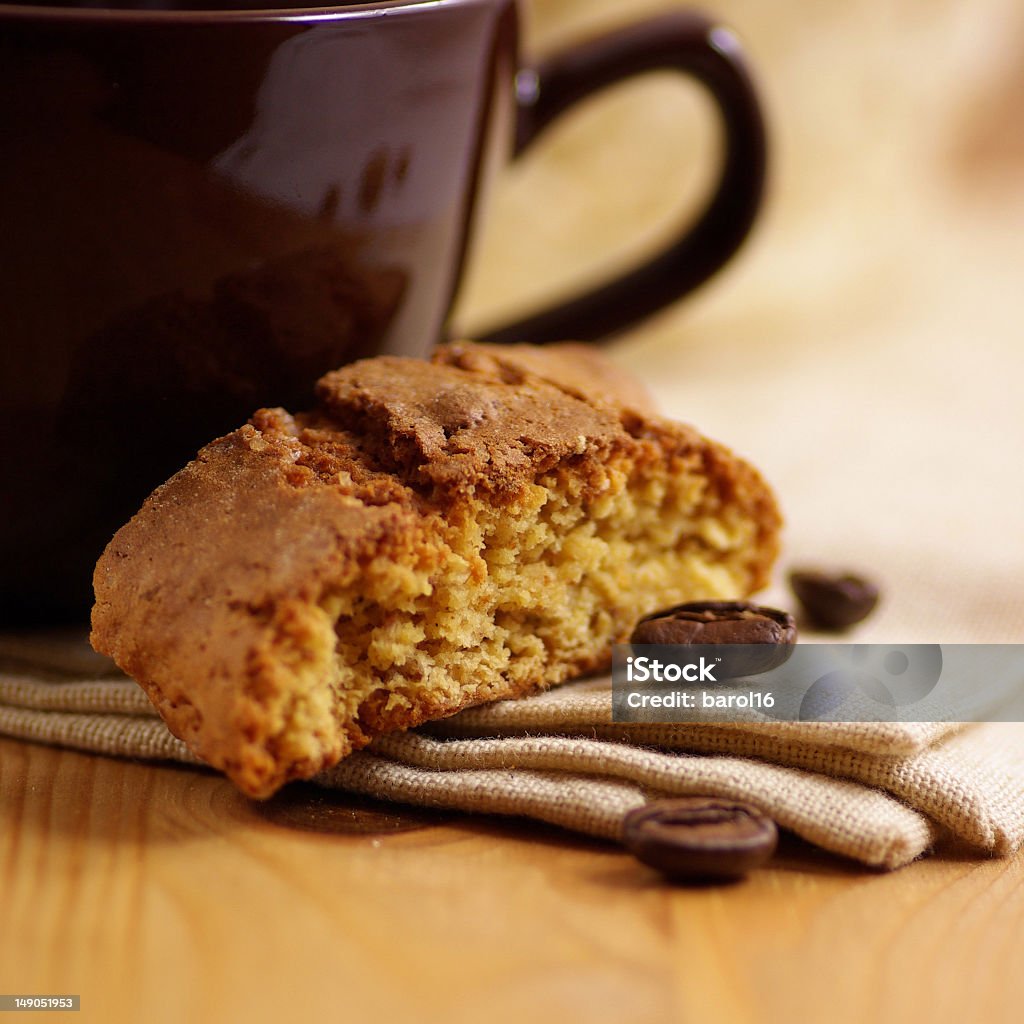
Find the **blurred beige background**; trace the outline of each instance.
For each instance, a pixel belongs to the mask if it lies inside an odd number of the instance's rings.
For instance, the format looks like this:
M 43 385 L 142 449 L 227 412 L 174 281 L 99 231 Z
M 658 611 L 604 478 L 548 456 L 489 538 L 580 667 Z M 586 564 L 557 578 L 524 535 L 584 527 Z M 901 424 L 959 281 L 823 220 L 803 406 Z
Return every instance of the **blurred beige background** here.
M 773 146 L 769 200 L 755 235 L 733 264 L 702 291 L 613 342 L 611 356 L 644 377 L 670 413 L 729 443 L 761 467 L 780 495 L 788 523 L 783 566 L 809 562 L 859 568 L 884 581 L 885 605 L 854 638 L 893 641 L 1024 641 L 1024 329 L 1024 8 L 1010 0 L 872 0 L 810 5 L 722 0 L 706 7 L 739 33 L 763 90 Z M 498 183 L 456 321 L 470 334 L 621 267 L 666 239 L 696 206 L 714 176 L 717 127 L 701 89 L 672 75 L 652 75 L 610 91 L 565 119 Z M 580 38 L 677 5 L 607 0 L 535 0 L 526 4 L 526 53 L 541 56 Z

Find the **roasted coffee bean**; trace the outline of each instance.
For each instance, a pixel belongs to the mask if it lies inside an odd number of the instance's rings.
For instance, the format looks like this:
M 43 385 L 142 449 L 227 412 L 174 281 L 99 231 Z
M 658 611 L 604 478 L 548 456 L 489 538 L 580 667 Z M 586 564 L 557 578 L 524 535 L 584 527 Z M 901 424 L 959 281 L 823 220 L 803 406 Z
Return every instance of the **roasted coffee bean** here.
M 794 570 L 789 577 L 790 585 L 801 605 L 808 622 L 819 629 L 834 631 L 840 631 L 862 621 L 873 611 L 879 600 L 879 589 L 875 584 L 863 577 L 853 573 L 838 573 L 832 574 L 817 570 Z
M 635 628 L 631 637 L 631 643 L 648 644 L 791 644 L 796 641 L 797 632 L 794 618 L 786 612 L 741 601 L 709 601 L 682 604 L 645 616 Z
M 788 659 L 797 640 L 797 628 L 793 616 L 786 612 L 747 602 L 710 601 L 683 604 L 646 616 L 634 628 L 629 643 L 636 645 L 656 645 L 665 649 L 658 655 L 669 660 L 674 655 L 670 645 L 744 645 L 744 651 L 732 651 L 717 674 L 718 680 L 762 673 L 778 667 Z
M 685 797 L 651 802 L 629 813 L 623 823 L 623 843 L 640 861 L 672 878 L 684 880 L 722 880 L 738 878 L 766 862 L 774 853 L 777 842 L 777 829 L 773 820 L 754 807 L 741 802 L 713 797 Z

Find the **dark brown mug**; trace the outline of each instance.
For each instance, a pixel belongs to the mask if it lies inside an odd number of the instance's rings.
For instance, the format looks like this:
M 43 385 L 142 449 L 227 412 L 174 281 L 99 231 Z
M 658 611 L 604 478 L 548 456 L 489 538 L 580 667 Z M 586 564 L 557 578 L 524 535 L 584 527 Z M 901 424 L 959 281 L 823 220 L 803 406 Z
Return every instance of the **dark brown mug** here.
M 558 115 L 581 98 L 630 75 L 667 67 L 695 77 L 710 90 L 723 120 L 725 142 L 719 182 L 697 224 L 648 264 L 571 302 L 494 333 L 497 341 L 596 338 L 624 327 L 696 287 L 729 259 L 750 229 L 761 197 L 765 162 L 764 130 L 757 101 L 734 37 L 698 13 L 671 13 L 585 44 L 530 70 L 519 65 L 514 0 L 412 0 L 303 9 L 276 2 L 273 9 L 203 9 L 204 1 L 60 3 L 0 7 L 0 403 L 7 428 L 0 452 L 0 622 L 35 622 L 84 617 L 91 601 L 91 567 L 109 538 L 152 488 L 186 462 L 205 441 L 236 426 L 258 405 L 304 406 L 318 375 L 351 359 L 385 352 L 423 355 L 442 337 L 461 273 L 481 179 L 514 148 L 520 152 Z

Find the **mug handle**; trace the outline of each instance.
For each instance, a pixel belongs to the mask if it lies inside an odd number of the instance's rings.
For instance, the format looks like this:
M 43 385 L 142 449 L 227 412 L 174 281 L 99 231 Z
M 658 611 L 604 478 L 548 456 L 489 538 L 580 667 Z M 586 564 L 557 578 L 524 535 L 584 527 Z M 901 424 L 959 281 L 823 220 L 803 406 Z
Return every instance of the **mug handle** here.
M 645 264 L 582 295 L 479 338 L 483 341 L 544 343 L 567 340 L 593 340 L 618 332 L 692 291 L 724 265 L 744 241 L 756 217 L 763 196 L 767 155 L 764 117 L 739 44 L 732 32 L 697 12 L 687 11 L 658 16 L 570 48 L 531 69 L 520 70 L 516 83 L 518 118 L 515 157 L 523 153 L 552 121 L 578 101 L 618 81 L 649 71 L 670 69 L 693 76 L 710 91 L 724 126 L 724 150 L 718 182 L 707 207 L 690 230 Z

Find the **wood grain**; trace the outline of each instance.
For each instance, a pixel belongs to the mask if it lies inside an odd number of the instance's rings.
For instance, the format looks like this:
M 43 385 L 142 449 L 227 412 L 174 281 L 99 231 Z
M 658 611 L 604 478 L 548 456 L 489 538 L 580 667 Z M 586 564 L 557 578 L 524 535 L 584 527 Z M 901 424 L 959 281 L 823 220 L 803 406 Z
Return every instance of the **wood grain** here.
M 925 861 L 891 875 L 878 875 L 814 853 L 793 841 L 774 865 L 735 887 L 673 889 L 618 849 L 538 827 L 408 811 L 299 788 L 267 806 L 247 802 L 224 780 L 206 771 L 137 764 L 4 740 L 0 754 L 0 992 L 81 993 L 83 1021 L 379 1019 L 389 1021 L 662 1021 L 667 1020 L 1012 1021 L 1024 996 L 1021 974 L 1007 968 L 1024 958 L 1024 861 L 984 862 L 954 854 Z

